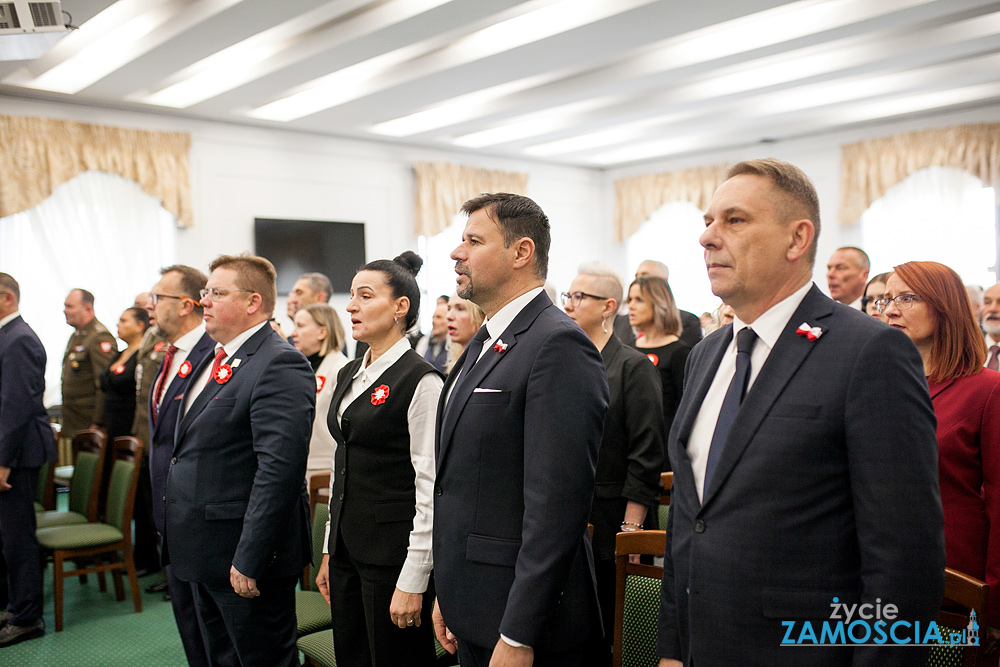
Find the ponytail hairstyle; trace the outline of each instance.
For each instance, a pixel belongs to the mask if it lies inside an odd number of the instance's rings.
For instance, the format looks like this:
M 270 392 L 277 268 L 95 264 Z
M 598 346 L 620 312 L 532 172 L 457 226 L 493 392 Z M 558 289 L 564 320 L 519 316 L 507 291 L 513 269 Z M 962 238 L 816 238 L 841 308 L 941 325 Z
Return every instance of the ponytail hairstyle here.
M 408 331 L 416 324 L 419 314 L 420 291 L 416 281 L 416 276 L 424 261 L 415 253 L 411 251 L 406 251 L 391 260 L 376 260 L 361 267 L 359 271 L 375 271 L 383 273 L 391 290 L 393 300 L 406 296 L 409 301 L 409 308 L 404 318 L 403 332 Z

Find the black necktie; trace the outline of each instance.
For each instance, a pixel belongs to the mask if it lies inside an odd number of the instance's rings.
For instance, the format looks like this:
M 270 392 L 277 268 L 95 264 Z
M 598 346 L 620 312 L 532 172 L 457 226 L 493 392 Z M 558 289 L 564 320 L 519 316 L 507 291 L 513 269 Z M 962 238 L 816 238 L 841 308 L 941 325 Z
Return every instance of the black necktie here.
M 737 332 L 737 347 L 736 370 L 725 396 L 713 435 L 707 462 L 703 489 L 703 493 L 708 490 L 715 469 L 742 402 L 750 375 L 752 349 L 757 338 L 756 334 L 748 326 Z
M 453 386 L 447 400 L 445 418 L 452 405 L 452 400 L 461 385 L 467 378 L 480 356 L 485 341 L 489 339 L 490 336 L 485 323 L 470 342 L 467 350 L 467 354 L 459 376 Z

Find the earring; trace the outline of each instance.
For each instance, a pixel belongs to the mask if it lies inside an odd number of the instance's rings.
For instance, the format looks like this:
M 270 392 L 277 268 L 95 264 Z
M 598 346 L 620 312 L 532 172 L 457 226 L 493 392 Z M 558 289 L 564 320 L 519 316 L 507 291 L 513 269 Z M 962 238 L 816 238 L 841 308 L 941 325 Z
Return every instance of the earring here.
M 394 317 L 394 324 L 398 323 L 398 317 Z
M 607 321 L 607 317 L 602 317 L 602 330 L 604 333 L 608 333 L 608 330 L 606 326 Z

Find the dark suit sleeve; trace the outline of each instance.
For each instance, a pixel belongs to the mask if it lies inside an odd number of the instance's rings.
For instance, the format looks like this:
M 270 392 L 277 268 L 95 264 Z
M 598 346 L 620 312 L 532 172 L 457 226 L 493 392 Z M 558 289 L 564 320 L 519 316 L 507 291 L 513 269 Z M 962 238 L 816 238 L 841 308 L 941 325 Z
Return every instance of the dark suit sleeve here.
M 315 377 L 306 359 L 294 349 L 282 348 L 261 374 L 252 392 L 250 414 L 254 449 L 257 459 L 257 468 L 240 539 L 232 564 L 243 574 L 258 579 L 271 562 L 284 527 L 294 515 L 293 509 L 302 494 L 315 405 Z
M 658 501 L 659 474 L 663 467 L 665 453 L 662 396 L 658 370 L 644 358 L 634 358 L 626 361 L 623 368 L 623 403 L 625 414 L 624 423 L 627 441 L 625 448 L 628 466 L 622 497 L 646 505 L 655 505 Z
M 543 342 L 529 372 L 526 390 L 524 426 L 524 503 L 521 545 L 515 566 L 515 577 L 500 626 L 500 633 L 513 640 L 532 646 L 539 644 L 544 621 L 553 614 L 567 579 L 571 565 L 582 545 L 593 498 L 595 468 L 608 402 L 608 390 L 603 363 L 595 347 L 577 327 L 556 328 Z
M 0 361 L 2 368 L 0 375 L 0 466 L 14 467 L 19 458 L 30 427 L 35 417 L 31 410 L 32 397 L 40 396 L 44 389 L 45 351 L 28 336 L 15 336 Z
M 985 625 L 1000 626 L 1000 384 L 994 384 L 985 401 L 979 432 L 983 474 L 983 488 L 987 515 L 991 526 L 988 536 L 986 559 L 986 583 L 990 585 L 988 612 Z
M 869 339 L 857 356 L 847 389 L 844 421 L 849 473 L 861 562 L 862 602 L 874 603 L 877 597 L 898 607 L 899 618 L 926 624 L 937 617 L 943 594 L 945 561 L 942 512 L 938 479 L 936 423 L 920 356 L 912 343 L 901 331 L 881 327 Z M 853 664 L 879 666 L 910 664 L 905 650 L 892 647 L 866 647 L 855 650 Z

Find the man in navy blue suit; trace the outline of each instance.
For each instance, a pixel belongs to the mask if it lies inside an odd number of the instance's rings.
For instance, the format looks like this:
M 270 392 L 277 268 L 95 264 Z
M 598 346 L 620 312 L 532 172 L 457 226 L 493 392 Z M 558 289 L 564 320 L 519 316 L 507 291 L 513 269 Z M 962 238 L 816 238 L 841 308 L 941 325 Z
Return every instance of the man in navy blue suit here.
M 8 274 L 0 272 L 0 610 L 0 647 L 42 636 L 44 632 L 40 549 L 35 533 L 36 527 L 33 503 L 40 465 L 56 458 L 55 440 L 42 402 L 44 390 L 45 351 L 37 336 L 19 315 L 19 284 Z
M 935 419 L 919 354 L 905 334 L 823 295 L 812 281 L 819 224 L 819 200 L 810 180 L 795 166 L 772 158 L 735 164 L 707 207 L 701 243 L 713 292 L 736 311 L 733 323 L 714 332 L 692 350 L 687 363 L 684 393 L 667 442 L 674 471 L 657 642 L 662 667 L 744 664 L 773 666 L 925 665 L 927 648 L 880 640 L 876 626 L 909 644 L 917 643 L 898 628 L 926 627 L 937 617 L 944 586 L 943 519 L 939 493 Z M 826 626 L 833 634 L 849 625 L 839 608 L 859 611 L 846 634 L 827 636 L 825 646 L 816 646 Z M 851 640 L 866 637 L 865 618 L 871 642 L 855 647 Z
M 215 343 L 205 330 L 200 292 L 206 286 L 207 278 L 201 271 L 188 266 L 176 265 L 161 269 L 161 278 L 152 289 L 150 298 L 158 327 L 167 344 L 164 357 L 150 388 L 148 413 L 151 448 L 149 459 L 155 529 L 161 536 L 164 531 L 164 502 L 167 474 L 173 454 L 176 425 L 184 394 L 192 379 L 193 370 L 212 354 Z M 190 667 L 209 666 L 207 646 L 199 626 L 192 583 L 177 579 L 173 566 L 168 564 L 164 569 L 166 587 L 169 592 L 176 622 Z M 164 559 L 169 562 L 169 554 Z
M 275 270 L 264 257 L 222 256 L 213 261 L 201 301 L 207 332 L 216 343 L 214 353 L 191 370 L 190 381 L 179 404 L 174 447 L 166 479 L 163 540 L 165 553 L 178 579 L 195 583 L 195 601 L 212 662 L 227 667 L 298 667 L 294 587 L 311 554 L 305 472 L 314 413 L 316 379 L 307 360 L 268 325 L 276 302 Z
M 480 305 L 488 319 L 449 375 L 439 404 L 433 552 L 438 600 L 434 612 L 435 633 L 445 648 L 458 654 L 464 667 L 515 665 L 579 665 L 581 657 L 581 638 L 601 631 L 591 546 L 587 526 L 594 490 L 595 467 L 609 395 L 602 358 L 588 337 L 543 293 L 550 239 L 548 219 L 535 202 L 523 196 L 500 193 L 475 198 L 462 207 L 469 216 L 461 245 L 453 252 L 459 295 Z

